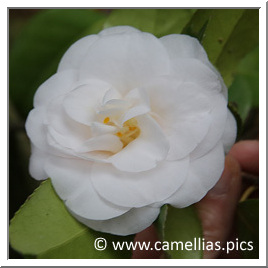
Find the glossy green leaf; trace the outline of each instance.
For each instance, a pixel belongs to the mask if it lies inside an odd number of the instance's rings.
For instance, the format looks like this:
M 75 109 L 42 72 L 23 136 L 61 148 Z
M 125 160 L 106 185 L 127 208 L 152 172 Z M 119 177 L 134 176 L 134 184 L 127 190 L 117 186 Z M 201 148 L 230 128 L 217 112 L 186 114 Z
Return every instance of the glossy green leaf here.
M 257 45 L 257 47 L 253 49 L 250 53 L 248 53 L 245 57 L 239 64 L 237 70 L 237 74 L 239 75 L 243 75 L 247 80 L 250 87 L 252 104 L 253 107 L 258 107 L 259 105 L 259 48 Z
M 243 248 L 239 247 L 244 258 L 254 259 L 259 257 L 259 200 L 255 199 L 249 199 L 245 201 L 240 203 L 239 203 L 237 215 L 238 215 L 237 220 L 237 227 L 239 240 L 240 242 L 245 241 Z
M 225 82 L 227 86 L 230 86 L 233 80 L 236 73 L 237 67 L 240 61 L 250 52 L 258 45 L 259 37 L 259 10 L 255 9 L 247 9 L 243 14 L 236 25 L 233 31 L 216 61 L 215 64 L 218 69 L 223 77 Z
M 232 83 L 238 63 L 248 53 L 258 44 L 258 10 L 251 9 L 247 10 L 243 9 L 199 9 L 193 16 L 182 32 L 198 38 L 201 42 L 205 49 L 211 62 L 218 68 L 228 87 Z
M 252 98 L 251 89 L 247 78 L 243 75 L 237 75 L 235 79 L 230 88 L 229 89 L 229 101 L 235 104 L 236 107 L 238 112 L 241 117 L 242 121 L 245 121 L 246 118 L 251 109 L 252 105 Z
M 201 223 L 198 217 L 194 206 L 186 207 L 188 208 L 179 209 L 169 206 L 164 206 L 161 210 L 160 217 L 158 218 L 157 225 L 160 236 L 162 239 L 162 247 L 167 253 L 170 258 L 179 259 L 197 259 L 202 258 L 202 230 Z
M 134 236 L 126 236 L 122 237 L 98 232 L 92 230 L 75 220 L 66 209 L 63 203 L 54 192 L 50 180 L 46 180 L 28 199 L 16 214 L 14 218 L 11 220 L 9 232 L 11 246 L 17 251 L 27 257 L 36 258 L 121 258 L 129 258 L 132 252 L 128 250 L 114 251 L 111 242 L 124 241 L 132 241 Z M 104 251 L 99 251 L 94 248 L 94 243 L 95 239 L 101 237 L 107 239 L 107 247 Z
M 227 41 L 235 26 L 245 10 L 239 9 L 199 9 L 192 18 L 188 25 L 184 28 L 184 33 L 189 34 L 198 38 L 202 43 L 204 47 L 208 54 L 209 58 L 212 63 L 215 63 L 218 57 Z M 206 26 L 204 31 L 201 30 Z
M 168 210 L 168 206 L 167 204 L 163 206 L 162 205 L 159 216 L 158 217 L 154 224 L 157 229 L 158 234 L 159 238 L 163 241 L 164 240 L 165 232 L 165 226 L 167 215 Z
M 191 18 L 195 10 L 189 9 L 119 9 L 113 11 L 104 25 L 105 28 L 113 26 L 122 25 L 129 25 L 137 28 L 143 31 L 152 33 L 158 37 L 170 34 L 180 33 L 184 27 L 188 22 Z
M 258 50 L 258 46 L 242 60 L 239 65 L 237 69 L 237 74 L 232 84 L 229 89 L 229 101 L 233 103 L 237 108 L 237 110 L 241 117 L 243 121 L 245 121 L 252 107 L 258 107 L 259 97 L 259 79 L 258 56 L 259 58 Z
M 32 107 L 34 93 L 41 84 L 56 71 L 60 59 L 69 46 L 77 40 L 87 34 L 97 32 L 102 29 L 102 24 L 105 16 L 99 12 L 93 10 L 55 9 L 53 10 L 46 10 L 39 13 L 32 19 L 18 38 L 10 50 L 9 68 L 10 96 L 16 107 L 24 118 Z

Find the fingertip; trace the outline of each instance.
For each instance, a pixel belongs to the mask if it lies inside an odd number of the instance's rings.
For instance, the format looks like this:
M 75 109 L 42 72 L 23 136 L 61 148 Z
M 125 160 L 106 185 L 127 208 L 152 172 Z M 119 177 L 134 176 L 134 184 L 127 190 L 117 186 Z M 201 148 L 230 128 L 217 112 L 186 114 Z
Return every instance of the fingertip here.
M 246 141 L 241 141 L 235 144 L 234 145 L 231 149 L 229 153 L 229 155 L 233 156 L 238 161 L 241 166 L 242 170 L 243 170 L 250 173 L 257 174 L 259 173 L 259 141 L 257 140 L 244 140 Z

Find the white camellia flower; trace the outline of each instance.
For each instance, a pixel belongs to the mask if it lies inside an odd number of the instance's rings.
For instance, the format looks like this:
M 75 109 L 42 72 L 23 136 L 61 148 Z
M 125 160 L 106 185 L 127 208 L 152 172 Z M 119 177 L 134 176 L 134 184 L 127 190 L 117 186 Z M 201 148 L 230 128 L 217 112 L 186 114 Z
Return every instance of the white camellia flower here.
M 169 204 L 178 208 L 186 207 L 200 200 L 213 187 L 220 177 L 224 167 L 225 154 L 236 140 L 236 122 L 227 107 L 227 90 L 220 75 L 209 61 L 205 51 L 197 40 L 186 35 L 172 34 L 158 39 L 153 35 L 128 26 L 119 26 L 106 29 L 96 35 L 86 36 L 72 45 L 61 59 L 57 72 L 39 87 L 34 98 L 34 108 L 27 118 L 26 129 L 32 144 L 32 153 L 30 161 L 30 173 L 35 179 L 42 180 L 50 177 L 54 188 L 70 212 L 76 219 L 95 230 L 121 235 L 127 235 L 139 232 L 149 226 L 156 219 L 163 204 Z

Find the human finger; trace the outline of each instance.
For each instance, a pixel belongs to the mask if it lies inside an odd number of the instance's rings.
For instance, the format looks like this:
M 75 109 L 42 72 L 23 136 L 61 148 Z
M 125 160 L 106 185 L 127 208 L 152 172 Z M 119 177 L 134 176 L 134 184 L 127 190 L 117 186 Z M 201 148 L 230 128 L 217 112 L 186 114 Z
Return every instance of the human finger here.
M 202 223 L 203 234 L 205 241 L 209 241 L 214 244 L 219 241 L 221 246 L 223 247 L 230 234 L 234 217 L 235 212 L 240 195 L 241 187 L 241 173 L 240 166 L 238 162 L 235 158 L 230 155 L 227 155 L 225 161 L 225 168 L 223 173 L 220 179 L 216 185 L 212 188 L 202 200 L 196 204 L 197 210 Z M 220 251 L 204 249 L 204 258 L 217 258 L 221 252 Z

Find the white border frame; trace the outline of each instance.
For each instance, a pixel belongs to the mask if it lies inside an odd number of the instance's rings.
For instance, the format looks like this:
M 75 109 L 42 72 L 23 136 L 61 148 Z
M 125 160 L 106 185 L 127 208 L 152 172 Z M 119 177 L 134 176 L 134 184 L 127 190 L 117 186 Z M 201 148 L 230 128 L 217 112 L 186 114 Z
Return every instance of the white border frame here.
M 2 21 L 0 25 L 2 34 L 8 38 L 7 11 L 8 8 L 59 8 L 119 8 L 123 6 L 126 8 L 187 8 L 211 8 L 210 5 L 213 4 L 213 8 L 253 8 L 260 7 L 260 44 L 260 87 L 260 104 L 259 108 L 260 114 L 260 130 L 259 134 L 260 148 L 260 259 L 256 260 L 237 259 L 201 260 L 179 260 L 175 259 L 141 260 L 100 260 L 87 259 L 85 260 L 63 260 L 11 259 L 7 259 L 8 250 L 6 245 L 7 237 L 7 221 L 1 221 L 1 245 L 0 256 L 1 266 L 85 266 L 99 266 L 103 265 L 112 266 L 146 265 L 161 266 L 231 266 L 266 266 L 266 2 L 257 0 L 253 1 L 239 1 L 235 0 L 231 1 L 202 1 L 202 7 L 200 5 L 201 1 L 190 1 L 181 2 L 166 0 L 163 7 L 159 2 L 159 7 L 150 6 L 151 1 L 138 0 L 136 1 L 112 1 L 114 7 L 110 7 L 111 1 L 83 1 L 79 0 L 75 1 L 77 6 L 69 5 L 62 7 L 62 2 L 57 0 L 37 1 L 25 1 L 13 0 L 1 5 L 1 12 L 0 17 Z M 8 148 L 6 144 L 8 131 L 1 131 L 1 157 L 2 173 L 1 188 L 2 192 L 1 196 L 1 215 L 8 215 L 7 208 L 7 195 L 6 191 L 7 187 L 7 172 L 6 168 L 8 163 L 7 160 Z M 2 83 L 0 112 L 2 125 L 8 126 L 8 118 L 7 120 L 8 106 L 7 102 L 8 98 L 7 92 L 3 89 L 8 88 L 7 77 L 7 62 L 2 59 L 1 66 Z M 8 51 L 7 42 L 2 41 L 1 58 L 8 60 L 7 50 Z M 158 4 L 154 0 L 153 4 Z

